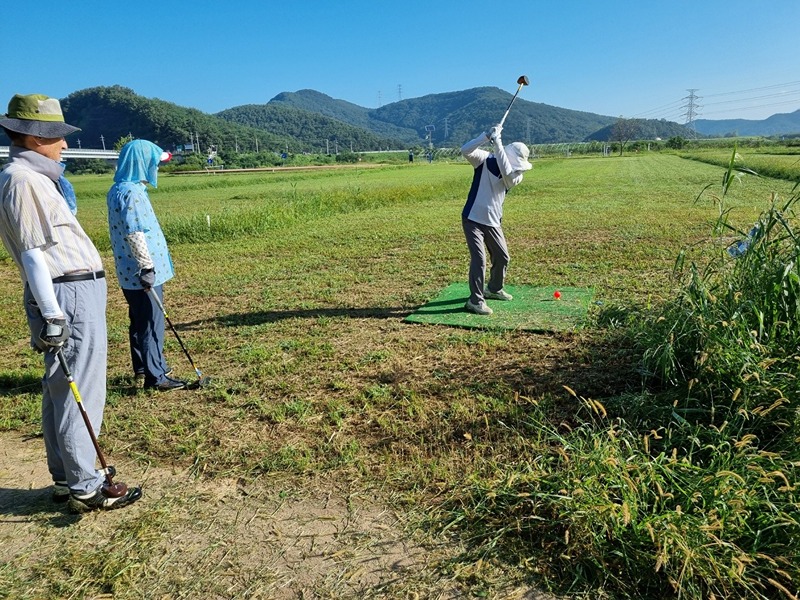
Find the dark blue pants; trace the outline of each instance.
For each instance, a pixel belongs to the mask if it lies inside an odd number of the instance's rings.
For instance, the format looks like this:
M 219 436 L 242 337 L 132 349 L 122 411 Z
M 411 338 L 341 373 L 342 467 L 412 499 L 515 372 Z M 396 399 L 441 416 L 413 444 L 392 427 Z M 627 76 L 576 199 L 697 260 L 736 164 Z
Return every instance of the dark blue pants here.
M 134 290 L 122 289 L 129 308 L 129 336 L 132 364 L 134 373 L 143 373 L 145 377 L 144 385 L 149 386 L 163 383 L 166 379 L 167 366 L 163 353 L 165 330 L 165 321 L 163 313 L 152 299 L 149 293 L 142 290 Z M 151 289 L 163 303 L 163 286 L 156 286 Z

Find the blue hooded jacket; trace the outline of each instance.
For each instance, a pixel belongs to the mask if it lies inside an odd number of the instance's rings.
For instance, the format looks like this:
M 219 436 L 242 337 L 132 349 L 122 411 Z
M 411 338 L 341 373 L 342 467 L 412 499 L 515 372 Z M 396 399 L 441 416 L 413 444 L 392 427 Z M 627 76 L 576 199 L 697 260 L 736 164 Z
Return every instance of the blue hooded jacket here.
M 143 232 L 155 270 L 155 286 L 161 285 L 174 276 L 174 269 L 165 238 L 150 201 L 144 181 L 156 188 L 158 167 L 163 150 L 147 140 L 134 140 L 124 145 L 120 152 L 117 170 L 114 176 L 114 183 L 107 195 L 109 230 L 118 281 L 123 289 L 143 289 L 139 277 L 140 267 L 132 252 L 126 237 L 134 232 Z

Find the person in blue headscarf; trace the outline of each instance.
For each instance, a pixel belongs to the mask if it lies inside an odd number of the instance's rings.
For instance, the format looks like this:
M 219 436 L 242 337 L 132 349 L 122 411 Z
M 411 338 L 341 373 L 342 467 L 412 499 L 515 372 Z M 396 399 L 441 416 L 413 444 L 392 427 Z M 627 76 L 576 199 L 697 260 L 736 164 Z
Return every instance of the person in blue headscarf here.
M 156 293 L 163 306 L 163 284 L 174 276 L 174 269 L 165 238 L 151 204 L 146 185 L 157 187 L 158 165 L 171 159 L 171 155 L 152 142 L 144 140 L 134 140 L 124 145 L 120 151 L 113 184 L 107 195 L 109 231 L 118 280 L 129 307 L 129 336 L 132 364 L 136 379 L 142 382 L 144 388 L 159 391 L 169 391 L 186 387 L 186 382 L 168 376 L 170 371 L 163 354 L 165 323 L 163 312 L 149 296 Z

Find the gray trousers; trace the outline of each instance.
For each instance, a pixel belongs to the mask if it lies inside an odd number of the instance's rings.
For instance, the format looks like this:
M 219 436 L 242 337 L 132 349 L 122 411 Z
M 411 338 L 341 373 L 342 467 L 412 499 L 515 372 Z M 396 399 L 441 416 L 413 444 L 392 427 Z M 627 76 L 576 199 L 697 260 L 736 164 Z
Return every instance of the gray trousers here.
M 502 228 L 484 225 L 462 217 L 462 224 L 470 257 L 470 262 L 468 279 L 470 291 L 469 301 L 474 304 L 484 300 L 483 294 L 485 277 L 486 261 L 486 252 L 484 248 L 488 249 L 491 261 L 490 273 L 487 288 L 494 292 L 498 291 L 503 288 L 506 273 L 510 258 Z
M 65 316 L 71 334 L 62 351 L 73 377 L 95 434 L 100 435 L 106 398 L 107 341 L 106 316 L 107 283 L 105 279 L 54 284 L 56 298 Z M 66 377 L 54 353 L 44 352 L 45 373 L 42 382 L 42 427 L 49 471 L 54 481 L 66 481 L 72 493 L 85 494 L 96 490 L 103 482 L 103 474 L 96 469 L 96 451 Z M 34 302 L 30 289 L 26 286 L 24 295 L 25 307 L 34 347 L 44 322 Z

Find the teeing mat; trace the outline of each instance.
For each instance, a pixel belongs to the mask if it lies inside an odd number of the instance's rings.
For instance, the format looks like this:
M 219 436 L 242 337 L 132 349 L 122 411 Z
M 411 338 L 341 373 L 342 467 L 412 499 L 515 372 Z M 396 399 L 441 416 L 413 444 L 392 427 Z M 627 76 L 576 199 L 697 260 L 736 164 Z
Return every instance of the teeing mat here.
M 594 293 L 591 288 L 558 287 L 552 286 L 537 287 L 524 285 L 505 286 L 505 290 L 513 296 L 513 301 L 487 300 L 487 305 L 494 310 L 493 315 L 483 316 L 467 312 L 464 307 L 469 295 L 468 284 L 464 282 L 449 285 L 435 298 L 404 319 L 409 322 L 473 328 L 509 329 L 544 332 L 567 331 L 579 327 L 585 320 L 588 308 Z

